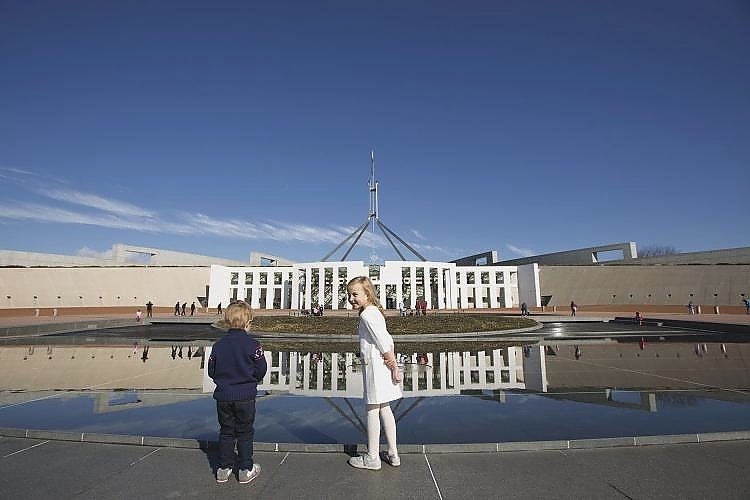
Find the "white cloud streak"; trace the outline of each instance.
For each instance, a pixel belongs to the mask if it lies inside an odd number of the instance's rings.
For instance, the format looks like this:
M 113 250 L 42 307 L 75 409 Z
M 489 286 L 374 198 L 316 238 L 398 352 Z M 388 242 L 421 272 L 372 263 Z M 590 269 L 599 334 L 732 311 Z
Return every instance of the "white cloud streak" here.
M 23 188 L 53 202 L 10 202 L 6 199 L 0 206 L 0 223 L 11 221 L 29 221 L 54 224 L 76 224 L 149 233 L 189 236 L 206 236 L 250 240 L 267 240 L 281 242 L 298 242 L 337 245 L 358 229 L 352 226 L 339 226 L 323 227 L 272 221 L 253 222 L 235 217 L 219 218 L 200 213 L 179 212 L 175 214 L 164 214 L 126 202 L 76 190 L 58 187 L 44 188 L 38 185 L 32 187 L 27 185 Z M 0 178 L 21 185 L 36 183 L 36 174 L 18 169 L 0 167 Z M 356 244 L 376 248 L 390 247 L 390 243 L 378 232 L 373 232 L 368 228 L 361 236 Z M 409 243 L 421 252 L 429 251 L 450 254 L 445 249 L 427 244 Z M 416 230 L 411 230 L 415 237 L 424 240 L 423 236 Z M 355 235 L 341 248 L 352 246 Z
M 513 244 L 506 244 L 506 248 L 512 253 L 520 257 L 527 257 L 535 255 L 537 253 L 530 249 L 526 249 L 512 245 Z
M 52 189 L 54 190 L 36 190 L 37 193 L 56 200 L 100 210 L 127 217 L 152 217 L 154 213 L 148 210 L 140 208 L 128 203 L 115 200 L 109 200 L 96 195 L 88 194 L 72 190 Z

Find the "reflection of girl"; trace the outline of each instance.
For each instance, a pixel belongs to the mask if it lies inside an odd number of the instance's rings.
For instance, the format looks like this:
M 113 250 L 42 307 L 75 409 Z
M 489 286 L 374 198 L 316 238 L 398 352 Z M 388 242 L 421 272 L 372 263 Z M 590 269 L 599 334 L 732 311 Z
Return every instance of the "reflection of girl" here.
M 349 465 L 358 468 L 376 470 L 381 469 L 381 459 L 379 452 L 381 419 L 389 451 L 383 454 L 383 459 L 390 465 L 396 467 L 400 465 L 396 441 L 396 424 L 389 402 L 403 397 L 400 384 L 401 378 L 395 356 L 393 339 L 387 330 L 383 311 L 377 300 L 372 282 L 366 277 L 356 277 L 347 284 L 348 299 L 351 305 L 359 311 L 360 320 L 358 329 L 360 340 L 360 353 L 362 365 L 364 397 L 367 410 L 368 453 L 350 458 Z

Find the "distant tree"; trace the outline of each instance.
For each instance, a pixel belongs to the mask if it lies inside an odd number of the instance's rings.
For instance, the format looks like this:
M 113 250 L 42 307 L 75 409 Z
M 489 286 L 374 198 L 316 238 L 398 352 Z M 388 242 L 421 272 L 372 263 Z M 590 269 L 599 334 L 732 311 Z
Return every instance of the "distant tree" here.
M 669 246 L 662 246 L 652 245 L 654 246 L 649 246 L 638 249 L 638 254 L 639 258 L 656 257 L 679 254 L 679 251 L 673 247 Z

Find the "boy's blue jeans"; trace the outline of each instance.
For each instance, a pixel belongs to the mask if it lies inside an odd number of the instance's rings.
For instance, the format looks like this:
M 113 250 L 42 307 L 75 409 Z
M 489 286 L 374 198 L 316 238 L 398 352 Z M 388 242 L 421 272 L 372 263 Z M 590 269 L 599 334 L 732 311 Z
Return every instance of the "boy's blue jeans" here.
M 247 400 L 243 401 L 217 401 L 217 414 L 220 427 L 219 436 L 219 468 L 232 468 L 235 463 L 234 447 L 236 439 L 238 460 L 237 466 L 240 470 L 245 469 L 250 470 L 253 466 L 253 450 L 255 407 L 255 400 Z

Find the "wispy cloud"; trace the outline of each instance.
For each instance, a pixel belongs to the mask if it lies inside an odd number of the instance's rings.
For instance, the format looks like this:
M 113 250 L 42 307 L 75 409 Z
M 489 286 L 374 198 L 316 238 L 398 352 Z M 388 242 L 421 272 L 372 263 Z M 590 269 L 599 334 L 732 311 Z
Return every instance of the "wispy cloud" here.
M 520 257 L 527 257 L 535 255 L 537 253 L 530 249 L 527 249 L 515 246 L 511 244 L 506 244 L 506 248 L 512 253 Z
M 0 218 L 6 219 L 34 221 L 45 223 L 63 223 L 89 225 L 119 229 L 126 229 L 150 232 L 159 232 L 158 228 L 144 224 L 141 220 L 126 218 L 107 213 L 89 214 L 41 204 L 23 202 L 16 205 L 0 205 Z
M 108 249 L 104 251 L 99 252 L 94 250 L 87 247 L 83 247 L 76 252 L 76 255 L 83 257 L 90 257 L 100 259 L 112 259 L 112 249 Z
M 267 220 L 253 221 L 232 217 L 216 217 L 203 213 L 180 212 L 167 214 L 120 200 L 59 186 L 42 187 L 35 173 L 0 166 L 0 178 L 4 175 L 23 190 L 34 193 L 41 200 L 37 202 L 5 200 L 0 204 L 0 223 L 11 221 L 30 221 L 42 223 L 90 225 L 111 229 L 122 229 L 147 233 L 168 234 L 188 236 L 205 236 L 249 240 L 267 240 L 281 242 L 299 242 L 336 245 L 358 230 L 352 226 L 333 226 L 325 227 Z M 379 231 L 374 232 L 368 229 L 359 236 L 358 245 L 380 248 L 391 246 Z M 448 251 L 435 245 L 408 243 L 421 252 L 434 252 L 449 255 Z M 418 240 L 426 239 L 417 230 L 411 230 Z M 56 184 L 65 184 L 65 180 L 57 180 Z M 347 241 L 347 246 L 354 242 L 352 238 Z M 44 178 L 45 182 L 50 183 L 50 178 Z
M 1 179 L 18 183 L 23 182 L 23 180 L 33 176 L 33 173 L 20 169 L 10 167 L 6 167 L 0 166 L 0 179 Z
M 157 211 L 120 200 L 59 186 L 50 187 L 42 186 L 40 179 L 47 183 L 65 184 L 65 180 L 53 180 L 28 171 L 0 166 L 0 179 L 7 180 L 9 184 L 15 184 L 17 189 L 33 193 L 42 199 L 38 202 L 5 200 L 0 205 L 0 221 L 30 221 L 44 223 L 89 225 L 112 229 L 123 229 L 151 233 L 237 238 L 246 240 L 263 239 L 278 241 L 302 241 L 314 243 L 324 242 L 329 243 L 339 241 L 345 237 L 347 228 L 325 228 L 286 223 L 264 222 L 252 222 L 235 218 L 216 218 L 209 215 L 180 212 L 176 214 L 161 214 Z
M 64 190 L 60 189 L 46 190 L 37 189 L 36 192 L 41 195 L 57 200 L 73 204 L 80 205 L 128 217 L 150 217 L 155 216 L 153 212 L 122 201 L 106 199 L 96 195 L 84 193 L 72 190 Z

